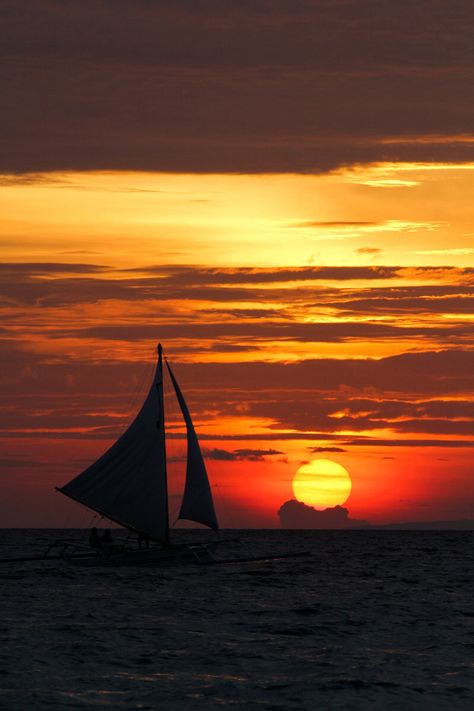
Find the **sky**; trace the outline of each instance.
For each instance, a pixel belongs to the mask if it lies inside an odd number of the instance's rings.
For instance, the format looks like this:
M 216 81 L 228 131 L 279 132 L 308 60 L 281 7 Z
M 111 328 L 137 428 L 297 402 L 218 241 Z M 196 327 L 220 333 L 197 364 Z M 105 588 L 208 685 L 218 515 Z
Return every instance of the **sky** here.
M 299 467 L 313 459 L 330 459 L 349 470 L 353 486 L 346 505 L 352 518 L 376 523 L 474 518 L 473 447 L 474 419 L 474 95 L 474 6 L 466 0 L 387 1 L 383 0 L 123 1 L 4 0 L 0 7 L 0 249 L 1 349 L 0 526 L 87 526 L 92 515 L 54 491 L 98 457 L 124 430 L 141 403 L 152 377 L 158 340 L 162 342 L 193 413 L 223 526 L 278 527 L 278 507 L 293 497 L 292 478 Z M 169 416 L 171 493 L 174 509 L 182 480 L 183 430 L 172 408 Z

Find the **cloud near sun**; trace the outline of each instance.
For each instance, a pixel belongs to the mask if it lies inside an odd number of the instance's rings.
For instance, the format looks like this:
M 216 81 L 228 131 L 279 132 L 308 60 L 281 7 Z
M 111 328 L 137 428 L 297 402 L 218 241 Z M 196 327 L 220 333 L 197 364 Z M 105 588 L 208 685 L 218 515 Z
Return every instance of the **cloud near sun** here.
M 224 525 L 278 525 L 276 511 L 290 498 L 293 473 L 317 451 L 348 469 L 354 486 L 347 504 L 353 517 L 375 521 L 472 517 L 474 250 L 472 56 L 473 7 L 466 3 L 299 2 L 249 3 L 178 2 L 96 3 L 17 2 L 2 3 L 2 103 L 0 140 L 1 338 L 2 427 L 0 468 L 2 525 L 81 523 L 76 512 L 58 508 L 51 490 L 100 454 L 128 422 L 146 387 L 158 339 L 173 357 L 207 454 L 211 477 L 221 495 Z M 169 424 L 175 450 L 170 453 L 172 471 L 182 461 L 182 427 L 172 413 Z

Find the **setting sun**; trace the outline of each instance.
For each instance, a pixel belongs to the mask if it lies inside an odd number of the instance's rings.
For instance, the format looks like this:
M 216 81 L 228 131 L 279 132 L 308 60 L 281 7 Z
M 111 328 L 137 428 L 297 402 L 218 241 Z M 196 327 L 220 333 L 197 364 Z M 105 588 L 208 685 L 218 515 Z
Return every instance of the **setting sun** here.
M 352 486 L 349 474 L 343 466 L 330 460 L 321 459 L 310 461 L 299 468 L 294 477 L 292 486 L 295 497 L 298 501 L 318 509 L 323 509 L 344 504 L 350 494 Z

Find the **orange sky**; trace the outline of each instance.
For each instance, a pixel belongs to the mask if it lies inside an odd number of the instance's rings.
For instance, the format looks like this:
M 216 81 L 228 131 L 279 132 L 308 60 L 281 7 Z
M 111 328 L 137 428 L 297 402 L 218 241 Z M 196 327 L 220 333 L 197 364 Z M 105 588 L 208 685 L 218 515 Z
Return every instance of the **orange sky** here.
M 473 450 L 474 172 L 472 29 L 474 8 L 466 2 L 453 9 L 430 0 L 408 5 L 361 0 L 282 3 L 172 3 L 97 4 L 88 0 L 75 4 L 13 0 L 0 6 L 2 111 L 0 117 L 1 381 L 0 526 L 87 525 L 91 516 L 53 491 L 99 455 L 121 433 L 140 404 L 150 382 L 157 341 L 162 341 L 194 413 L 224 526 L 277 526 L 277 509 L 292 496 L 292 476 L 302 463 L 319 456 L 341 463 L 351 473 L 350 517 L 375 522 L 474 518 Z M 173 447 L 178 460 L 182 443 L 178 427 Z
M 120 433 L 146 391 L 157 339 L 162 340 L 188 395 L 221 505 L 224 525 L 277 525 L 277 508 L 292 496 L 290 480 L 301 463 L 315 457 L 334 459 L 349 469 L 354 485 L 347 505 L 352 517 L 374 521 L 461 518 L 472 514 L 472 340 L 474 233 L 469 233 L 473 207 L 466 197 L 474 183 L 474 166 L 377 164 L 320 175 L 186 175 L 143 173 L 67 173 L 4 178 L 0 224 L 4 248 L 2 301 L 5 405 L 3 416 L 5 525 L 34 522 L 52 526 L 83 521 L 86 515 L 51 491 L 100 453 Z

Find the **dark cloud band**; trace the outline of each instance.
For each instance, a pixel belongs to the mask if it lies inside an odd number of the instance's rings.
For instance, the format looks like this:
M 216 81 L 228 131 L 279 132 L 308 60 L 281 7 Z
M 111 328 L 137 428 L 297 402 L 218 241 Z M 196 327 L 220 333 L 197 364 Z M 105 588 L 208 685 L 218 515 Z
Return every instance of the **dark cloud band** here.
M 9 0 L 0 7 L 0 38 L 2 103 L 0 141 L 0 171 L 19 172 L 77 169 L 130 169 L 203 172 L 264 172 L 325 171 L 342 165 L 380 160 L 472 161 L 474 145 L 458 137 L 471 135 L 474 118 L 471 90 L 473 78 L 472 49 L 474 7 L 460 0 L 442 4 L 435 0 L 390 3 L 377 0 L 346 0 L 342 2 L 240 2 L 236 3 L 136 2 L 97 3 L 90 0 L 66 4 L 50 0 Z

